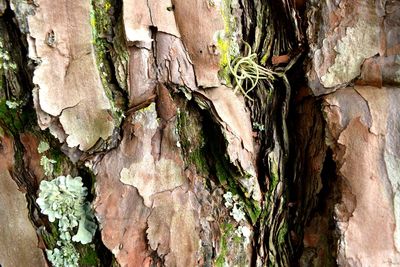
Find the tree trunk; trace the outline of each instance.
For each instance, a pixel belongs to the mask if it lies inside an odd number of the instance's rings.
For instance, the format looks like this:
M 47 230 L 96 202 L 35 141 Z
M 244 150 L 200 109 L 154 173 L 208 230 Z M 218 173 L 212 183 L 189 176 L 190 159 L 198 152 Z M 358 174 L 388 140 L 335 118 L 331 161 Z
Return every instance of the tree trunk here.
M 191 1 L 117 0 L 70 1 L 66 0 L 0 0 L 0 189 L 1 219 L 0 266 L 66 266 L 76 258 L 69 266 L 390 266 L 400 263 L 400 221 L 399 174 L 400 170 L 399 73 L 400 1 L 327 1 L 195 0 Z M 71 223 L 75 210 L 65 211 L 51 201 L 46 211 L 43 203 L 52 199 L 63 201 L 75 193 L 85 197 L 71 204 L 79 211 L 76 224 Z M 43 196 L 60 181 L 68 181 L 58 194 Z M 80 184 L 81 179 L 87 190 L 66 192 L 69 186 Z M 64 217 L 73 227 L 63 229 Z

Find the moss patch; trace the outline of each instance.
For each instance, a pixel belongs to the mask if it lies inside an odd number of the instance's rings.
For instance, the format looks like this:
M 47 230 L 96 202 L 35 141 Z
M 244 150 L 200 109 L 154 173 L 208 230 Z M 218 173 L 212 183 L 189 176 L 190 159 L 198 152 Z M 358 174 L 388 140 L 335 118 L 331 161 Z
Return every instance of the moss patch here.
M 93 42 L 96 58 L 96 63 L 105 93 L 110 101 L 111 111 L 115 120 L 117 125 L 118 125 L 122 122 L 123 114 L 127 104 L 122 91 L 120 88 L 114 73 L 114 67 L 111 62 L 111 58 L 110 54 L 112 50 L 115 53 L 114 45 L 113 47 L 115 20 L 114 13 L 117 6 L 117 0 L 92 0 L 92 6 L 90 14 L 90 21 L 92 29 Z M 120 42 L 114 42 L 119 44 L 118 48 L 120 53 L 124 52 L 124 57 L 127 59 L 126 50 L 121 48 Z
M 54 222 L 50 222 L 49 225 L 49 231 L 47 231 L 43 228 L 40 228 L 40 232 L 41 236 L 42 237 L 47 248 L 48 249 L 54 249 L 56 246 L 57 240 L 59 240 L 59 234 L 57 228 L 57 224 Z
M 180 140 L 180 144 L 183 151 L 185 160 L 187 165 L 191 165 L 195 166 L 197 172 L 201 175 L 205 177 L 209 176 L 209 167 L 207 161 L 207 152 L 205 146 L 204 134 L 202 124 L 200 120 L 200 115 L 196 112 L 187 107 L 189 106 L 186 100 L 178 112 L 177 121 L 177 128 Z
M 77 251 L 79 252 L 80 256 L 79 262 L 79 266 L 85 267 L 100 266 L 100 262 L 99 258 L 95 249 L 95 247 L 92 243 L 92 245 L 81 245 L 77 246 Z
M 232 59 L 236 57 L 239 53 L 239 48 L 236 31 L 238 26 L 237 18 L 232 14 L 232 10 L 233 0 L 223 0 L 221 4 L 221 14 L 223 19 L 224 25 L 224 31 L 216 33 L 215 37 L 220 54 L 220 68 L 219 75 L 229 86 L 231 83 L 231 78 L 230 74 L 229 65 Z
M 236 266 L 248 266 L 249 263 L 247 262 L 246 251 L 243 245 L 243 241 L 242 237 L 237 234 L 234 224 L 227 222 L 223 222 L 220 227 L 221 236 L 219 246 L 219 253 L 215 260 L 215 267 Z
M 207 129 L 204 134 L 206 146 L 207 156 L 213 164 L 210 167 L 210 173 L 215 174 L 215 178 L 224 189 L 239 197 L 241 202 L 245 203 L 245 210 L 248 217 L 254 225 L 255 224 L 260 214 L 261 210 L 258 203 L 248 196 L 246 189 L 241 186 L 238 180 L 246 175 L 241 173 L 229 160 L 227 155 L 223 152 L 226 151 L 226 141 L 219 127 L 213 122 L 209 116 L 206 116 L 205 125 L 205 129 Z

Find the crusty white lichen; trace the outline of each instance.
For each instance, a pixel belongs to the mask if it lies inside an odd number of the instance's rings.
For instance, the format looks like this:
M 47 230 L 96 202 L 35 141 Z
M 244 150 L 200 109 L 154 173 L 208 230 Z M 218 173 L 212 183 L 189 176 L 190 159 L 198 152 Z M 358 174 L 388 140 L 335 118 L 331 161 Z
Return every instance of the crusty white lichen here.
M 321 77 L 321 83 L 326 87 L 332 87 L 349 82 L 360 75 L 362 65 L 365 59 L 369 58 L 379 53 L 379 35 L 380 31 L 377 19 L 372 16 L 369 20 L 363 19 L 358 20 L 358 21 L 354 27 L 350 27 L 346 29 L 346 35 L 337 44 L 334 49 L 336 53 L 335 63 L 331 66 L 329 68 L 326 74 Z
M 231 209 L 230 214 L 234 219 L 237 222 L 245 221 L 246 219 L 246 215 L 244 211 L 244 204 L 240 199 L 238 195 L 234 195 L 230 192 L 228 190 L 223 196 L 225 201 L 224 205 L 229 209 Z

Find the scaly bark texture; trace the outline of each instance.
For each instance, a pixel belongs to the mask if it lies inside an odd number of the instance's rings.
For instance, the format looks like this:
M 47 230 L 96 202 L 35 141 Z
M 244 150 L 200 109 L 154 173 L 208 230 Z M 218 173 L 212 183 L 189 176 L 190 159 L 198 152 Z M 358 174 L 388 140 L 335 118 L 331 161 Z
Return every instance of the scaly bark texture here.
M 307 32 L 310 48 L 310 61 L 307 75 L 313 95 L 322 95 L 322 108 L 326 122 L 325 139 L 330 152 L 326 160 L 325 170 L 336 173 L 336 184 L 330 184 L 330 190 L 324 190 L 322 186 L 312 191 L 322 193 L 328 198 L 315 214 L 305 232 L 304 244 L 305 248 L 302 258 L 303 265 L 328 266 L 324 264 L 328 252 L 340 266 L 394 266 L 399 264 L 399 180 L 399 124 L 398 120 L 399 80 L 400 65 L 398 63 L 400 41 L 399 37 L 400 5 L 399 1 L 327 1 L 310 1 L 307 13 L 309 25 Z M 323 239 L 332 240 L 337 244 L 337 252 L 333 253 L 328 250 L 329 246 Z M 324 173 L 322 179 L 331 179 L 332 173 Z
M 56 225 L 41 213 L 36 201 L 40 182 L 62 175 L 82 176 L 99 225 L 92 244 L 76 245 L 80 266 L 333 266 L 392 266 L 400 263 L 399 124 L 399 5 L 398 1 L 364 1 L 214 0 L 87 0 L 83 1 L 21 0 L 0 0 L 0 186 L 1 224 L 0 265 L 49 265 L 44 249 L 55 249 L 59 236 Z M 50 147 L 43 151 L 37 148 L 45 141 Z M 14 235 L 20 238 L 11 245 Z

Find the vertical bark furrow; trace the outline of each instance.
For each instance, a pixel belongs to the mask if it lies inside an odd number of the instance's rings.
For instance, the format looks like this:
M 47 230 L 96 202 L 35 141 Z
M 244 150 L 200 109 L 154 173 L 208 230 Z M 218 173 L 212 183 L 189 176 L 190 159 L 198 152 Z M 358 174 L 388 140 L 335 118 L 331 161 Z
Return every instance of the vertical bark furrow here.
M 264 130 L 257 133 L 260 145 L 259 164 L 259 182 L 264 189 L 265 201 L 262 213 L 265 213 L 265 217 L 261 217 L 261 221 L 259 226 L 263 225 L 261 231 L 266 232 L 258 237 L 263 239 L 257 241 L 258 247 L 262 246 L 266 254 L 254 262 L 258 266 L 265 265 L 288 266 L 292 255 L 288 234 L 287 189 L 289 178 L 286 171 L 289 154 L 289 143 L 288 130 L 286 126 L 291 92 L 291 86 L 284 74 L 276 77 L 276 81 L 269 81 L 259 80 L 258 85 L 249 95 L 255 101 L 247 101 L 252 111 L 252 118 L 253 124 L 263 125 Z M 257 54 L 257 63 L 266 65 L 273 69 L 272 63 L 276 64 L 272 58 L 293 53 L 299 44 L 295 34 L 298 30 L 294 27 L 297 23 L 291 15 L 296 12 L 290 1 L 272 1 L 260 2 L 244 1 L 243 6 L 248 9 L 243 13 L 255 15 L 256 22 L 249 27 L 249 23 L 245 20 L 244 31 L 244 36 L 252 39 L 245 39 Z

